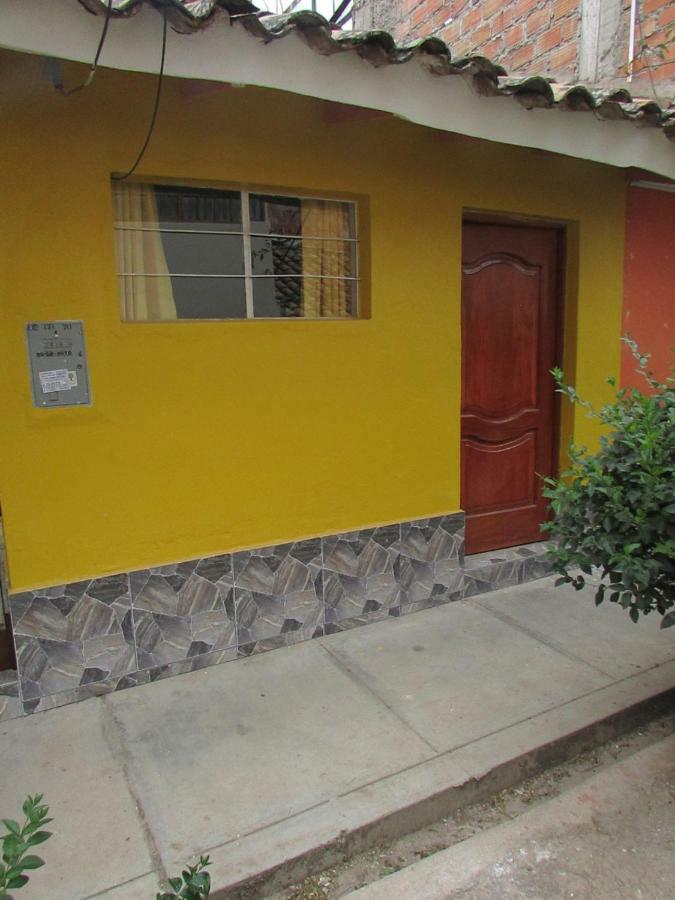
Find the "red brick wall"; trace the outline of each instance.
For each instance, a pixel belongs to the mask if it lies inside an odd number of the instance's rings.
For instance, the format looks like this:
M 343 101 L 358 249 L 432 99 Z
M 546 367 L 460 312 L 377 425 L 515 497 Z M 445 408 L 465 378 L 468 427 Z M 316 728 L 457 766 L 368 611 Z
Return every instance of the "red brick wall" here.
M 511 74 L 545 74 L 567 82 L 579 79 L 580 47 L 582 21 L 581 0 L 355 0 L 355 22 L 357 27 L 382 27 L 392 31 L 397 40 L 402 41 L 437 34 L 448 43 L 455 58 L 472 53 L 480 53 L 502 64 Z M 641 26 L 636 32 L 636 52 L 642 39 L 651 47 L 671 41 L 664 58 L 654 53 L 643 53 L 634 64 L 633 86 L 639 94 L 652 94 L 652 78 L 659 93 L 666 98 L 670 89 L 675 90 L 675 0 L 639 0 L 638 7 Z M 630 11 L 630 0 L 602 0 L 603 4 L 616 3 L 614 19 L 603 10 L 603 18 L 612 20 L 611 33 L 603 32 L 604 47 L 600 61 L 597 80 L 610 85 L 626 84 Z M 651 79 L 647 71 L 646 62 L 650 63 Z
M 651 75 L 657 85 L 675 87 L 675 0 L 639 0 L 640 26 L 636 34 L 637 41 L 644 40 L 648 48 L 656 48 L 667 43 L 667 48 L 658 52 L 646 50 L 633 65 L 634 76 L 640 85 L 651 85 L 646 63 L 650 63 Z
M 401 40 L 437 33 L 449 44 L 455 58 L 472 53 L 481 53 L 502 64 L 510 71 L 565 72 L 569 78 L 576 74 L 576 44 L 580 23 L 579 0 L 444 0 L 402 0 L 401 17 L 394 27 L 394 35 Z

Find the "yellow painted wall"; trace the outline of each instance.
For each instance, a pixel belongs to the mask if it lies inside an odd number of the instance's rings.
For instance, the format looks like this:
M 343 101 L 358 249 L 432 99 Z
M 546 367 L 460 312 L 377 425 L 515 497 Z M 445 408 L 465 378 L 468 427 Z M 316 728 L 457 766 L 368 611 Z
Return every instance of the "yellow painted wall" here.
M 42 77 L 42 60 L 7 53 L 0 56 L 0 197 L 2 220 L 0 261 L 2 420 L 0 431 L 0 493 L 13 591 L 274 542 L 458 510 L 459 506 L 460 270 L 461 219 L 465 207 L 574 221 L 570 252 L 578 273 L 577 344 L 569 333 L 566 357 L 579 388 L 593 400 L 604 397 L 604 376 L 619 370 L 624 194 L 622 173 L 594 164 L 445 135 L 387 117 L 327 125 L 323 103 L 258 88 L 190 94 L 183 82 L 167 81 L 157 128 L 139 175 L 361 194 L 369 206 L 372 318 L 358 321 L 243 321 L 125 325 L 118 317 L 109 174 L 129 167 L 144 137 L 155 83 L 149 76 L 99 71 L 91 89 L 63 98 Z M 32 406 L 24 337 L 26 320 L 84 319 L 94 403 L 91 408 L 39 410 Z M 576 438 L 593 439 L 592 422 L 577 418 Z M 576 299 L 577 283 L 567 285 L 570 302 Z M 84 70 L 72 67 L 67 74 L 75 82 Z

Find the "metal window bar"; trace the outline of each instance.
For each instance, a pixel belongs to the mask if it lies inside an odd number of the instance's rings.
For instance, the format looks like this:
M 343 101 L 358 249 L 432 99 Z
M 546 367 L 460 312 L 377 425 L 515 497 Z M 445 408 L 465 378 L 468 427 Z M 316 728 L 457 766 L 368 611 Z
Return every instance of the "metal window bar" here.
M 158 233 L 177 233 L 207 235 L 217 235 L 241 237 L 244 260 L 244 275 L 191 273 L 178 273 L 118 272 L 118 277 L 143 277 L 244 279 L 246 308 L 246 319 L 255 319 L 253 300 L 253 281 L 260 279 L 313 279 L 350 282 L 358 283 L 360 279 L 358 270 L 359 260 L 358 252 L 354 254 L 354 265 L 356 273 L 354 276 L 333 276 L 308 274 L 270 275 L 254 275 L 252 269 L 252 251 L 251 238 L 257 237 L 283 239 L 294 241 L 313 240 L 318 241 L 350 243 L 356 246 L 359 242 L 359 238 L 328 237 L 252 232 L 249 199 L 251 192 L 244 190 L 240 192 L 242 216 L 242 231 L 234 231 L 176 228 L 160 228 L 149 226 L 140 226 L 115 223 L 114 229 L 120 231 L 148 231 Z M 351 221 L 355 234 L 358 235 L 358 210 L 355 204 L 348 201 L 333 201 L 344 203 L 350 207 Z M 349 318 L 358 316 L 358 295 L 355 299 L 353 313 Z M 327 200 L 325 197 L 298 198 Z
M 121 272 L 117 277 L 124 277 L 141 278 L 145 277 L 182 278 L 232 279 L 246 279 L 246 274 L 218 274 L 196 273 L 171 273 Z M 251 280 L 274 278 L 275 279 L 313 279 L 347 281 L 359 281 L 359 276 L 332 276 L 320 274 L 274 274 L 266 274 L 250 275 Z
M 177 228 L 155 228 L 151 226 L 138 226 L 114 225 L 115 230 L 122 231 L 134 231 L 175 234 L 221 235 L 226 236 L 243 237 L 244 231 L 229 231 Z M 249 236 L 254 237 L 272 238 L 299 241 L 306 240 L 359 243 L 359 238 L 345 237 L 327 237 L 301 234 L 297 235 L 251 231 Z

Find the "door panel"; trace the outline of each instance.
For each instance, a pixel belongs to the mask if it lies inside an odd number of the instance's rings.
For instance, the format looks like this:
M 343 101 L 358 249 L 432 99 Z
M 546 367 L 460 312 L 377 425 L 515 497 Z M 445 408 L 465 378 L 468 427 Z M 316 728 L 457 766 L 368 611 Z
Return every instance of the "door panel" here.
M 538 540 L 541 536 L 540 526 L 548 514 L 539 476 L 554 472 L 554 383 L 548 371 L 555 365 L 559 239 L 557 231 L 550 229 L 474 224 L 465 224 L 463 246 L 462 344 L 462 506 L 466 514 L 466 549 L 469 554 Z

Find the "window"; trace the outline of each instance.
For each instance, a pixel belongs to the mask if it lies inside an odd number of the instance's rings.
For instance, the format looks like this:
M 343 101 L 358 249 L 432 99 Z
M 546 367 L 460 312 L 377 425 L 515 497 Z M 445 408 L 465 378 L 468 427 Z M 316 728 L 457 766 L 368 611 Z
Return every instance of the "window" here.
M 316 318 L 349 318 L 357 315 L 358 251 L 355 204 L 350 202 L 235 191 L 134 183 L 113 184 L 117 265 L 122 320 L 149 321 L 188 319 L 225 319 L 293 317 Z

